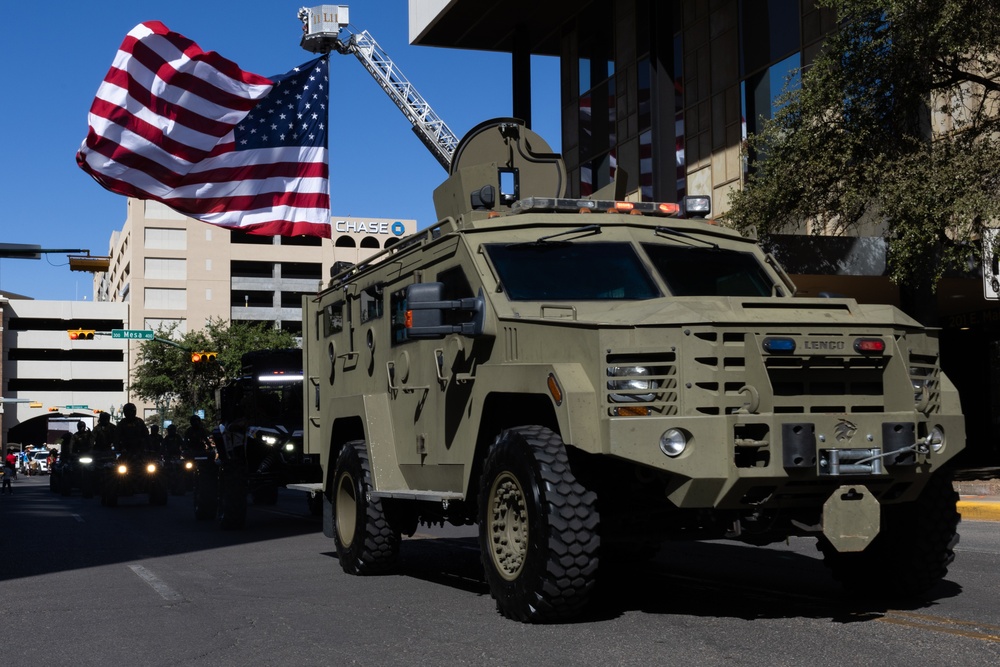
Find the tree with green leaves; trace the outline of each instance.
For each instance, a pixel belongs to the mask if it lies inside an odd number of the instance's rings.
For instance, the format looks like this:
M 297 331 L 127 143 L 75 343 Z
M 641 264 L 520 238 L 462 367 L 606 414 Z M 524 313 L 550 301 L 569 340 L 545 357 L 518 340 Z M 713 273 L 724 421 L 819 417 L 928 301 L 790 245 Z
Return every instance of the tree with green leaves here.
M 827 235 L 883 234 L 887 240 L 890 277 L 903 288 L 904 310 L 927 323 L 935 321 L 933 292 L 945 270 L 965 268 L 972 257 L 979 259 L 979 240 L 985 227 L 998 225 L 1000 210 L 1000 5 L 990 0 L 817 0 L 817 4 L 837 11 L 839 29 L 827 36 L 823 49 L 801 72 L 801 85 L 784 93 L 771 120 L 747 140 L 751 172 L 744 189 L 734 194 L 726 218 L 738 229 L 757 232 L 763 239 L 773 233 L 803 231 Z
M 289 332 L 278 330 L 265 324 L 230 323 L 219 318 L 212 318 L 204 329 L 179 335 L 175 324 L 160 330 L 155 334 L 159 340 L 145 341 L 141 344 L 130 390 L 137 398 L 154 403 L 163 417 L 186 425 L 188 417 L 200 409 L 205 411 L 205 422 L 210 425 L 217 421 L 217 409 L 215 403 L 215 391 L 227 381 L 240 373 L 242 355 L 249 351 L 297 347 L 295 339 Z M 216 363 L 192 363 L 191 352 L 208 351 L 218 353 Z

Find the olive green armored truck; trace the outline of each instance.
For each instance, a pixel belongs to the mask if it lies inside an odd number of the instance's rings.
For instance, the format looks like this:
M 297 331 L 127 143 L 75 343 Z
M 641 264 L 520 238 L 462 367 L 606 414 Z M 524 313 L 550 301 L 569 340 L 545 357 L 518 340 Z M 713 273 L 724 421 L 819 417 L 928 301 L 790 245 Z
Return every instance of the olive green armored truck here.
M 796 536 L 813 536 L 834 575 L 850 589 L 904 595 L 923 591 L 945 576 L 957 538 L 956 499 L 945 466 L 964 447 L 964 424 L 956 389 L 941 370 L 937 336 L 892 306 L 860 304 L 849 298 L 797 298 L 790 278 L 754 241 L 704 219 L 707 198 L 688 198 L 682 205 L 619 201 L 613 184 L 589 199 L 567 199 L 565 165 L 536 134 L 511 118 L 482 123 L 461 141 L 447 181 L 433 194 L 440 221 L 356 266 L 340 267 L 323 292 L 304 300 L 306 451 L 321 458 L 325 534 L 334 539 L 342 568 L 350 574 L 376 574 L 394 566 L 401 538 L 427 523 L 477 524 L 485 576 L 500 614 L 525 622 L 554 622 L 582 612 L 603 567 L 621 567 L 622 559 L 650 557 L 669 540 L 730 539 L 761 545 Z

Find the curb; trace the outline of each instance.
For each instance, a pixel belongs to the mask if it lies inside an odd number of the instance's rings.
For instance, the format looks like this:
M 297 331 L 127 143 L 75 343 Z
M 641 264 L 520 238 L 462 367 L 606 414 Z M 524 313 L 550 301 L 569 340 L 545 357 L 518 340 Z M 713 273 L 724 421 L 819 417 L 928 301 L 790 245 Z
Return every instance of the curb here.
M 1000 501 L 971 498 L 962 498 L 957 504 L 957 508 L 961 516 L 963 521 L 1000 521 Z

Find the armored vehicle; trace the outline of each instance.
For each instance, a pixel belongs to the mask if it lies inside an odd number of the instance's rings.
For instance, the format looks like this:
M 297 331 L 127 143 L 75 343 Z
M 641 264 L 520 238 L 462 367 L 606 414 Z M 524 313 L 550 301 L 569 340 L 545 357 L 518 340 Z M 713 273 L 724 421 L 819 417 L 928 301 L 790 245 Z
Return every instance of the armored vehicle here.
M 342 569 L 355 575 L 383 572 L 394 564 L 401 540 L 423 522 L 477 523 L 484 570 L 499 613 L 524 622 L 545 622 L 573 617 L 588 603 L 600 569 L 654 553 L 664 540 L 728 538 L 761 545 L 795 536 L 814 536 L 832 573 L 850 588 L 906 595 L 926 589 L 945 576 L 957 537 L 958 513 L 945 465 L 964 447 L 964 423 L 956 390 L 941 370 L 936 334 L 889 305 L 862 305 L 849 298 L 796 298 L 793 282 L 754 241 L 701 217 L 711 202 L 691 197 L 683 204 L 620 201 L 615 183 L 587 198 L 567 199 L 565 166 L 539 136 L 514 119 L 498 119 L 476 127 L 458 146 L 450 177 L 433 194 L 440 222 L 338 275 L 316 297 L 303 299 L 307 451 L 322 457 L 324 533 L 334 539 Z
M 253 351 L 243 355 L 241 375 L 220 389 L 218 399 L 221 422 L 217 430 L 216 457 L 196 459 L 195 506 L 196 518 L 203 519 L 217 517 L 222 528 L 242 528 L 245 524 L 248 495 L 257 504 L 275 504 L 279 488 L 290 484 L 314 483 L 323 478 L 318 456 L 304 456 L 302 449 L 303 390 L 302 353 L 300 349 Z

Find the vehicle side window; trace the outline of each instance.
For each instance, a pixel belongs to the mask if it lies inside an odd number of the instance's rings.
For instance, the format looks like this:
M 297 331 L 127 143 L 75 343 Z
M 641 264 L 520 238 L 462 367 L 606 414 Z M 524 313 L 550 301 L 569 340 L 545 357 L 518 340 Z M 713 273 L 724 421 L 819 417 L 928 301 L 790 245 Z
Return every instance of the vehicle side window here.
M 392 292 L 390 296 L 390 312 L 391 344 L 396 345 L 407 341 L 406 328 L 406 316 L 407 306 L 406 291 L 404 287 L 403 289 Z
M 383 317 L 384 312 L 383 291 L 383 286 L 380 284 L 368 287 L 363 290 L 360 295 L 361 305 L 361 319 L 362 323 Z
M 335 303 L 327 305 L 323 310 L 323 333 L 324 337 L 329 337 L 343 330 L 343 316 L 344 302 L 340 301 Z

